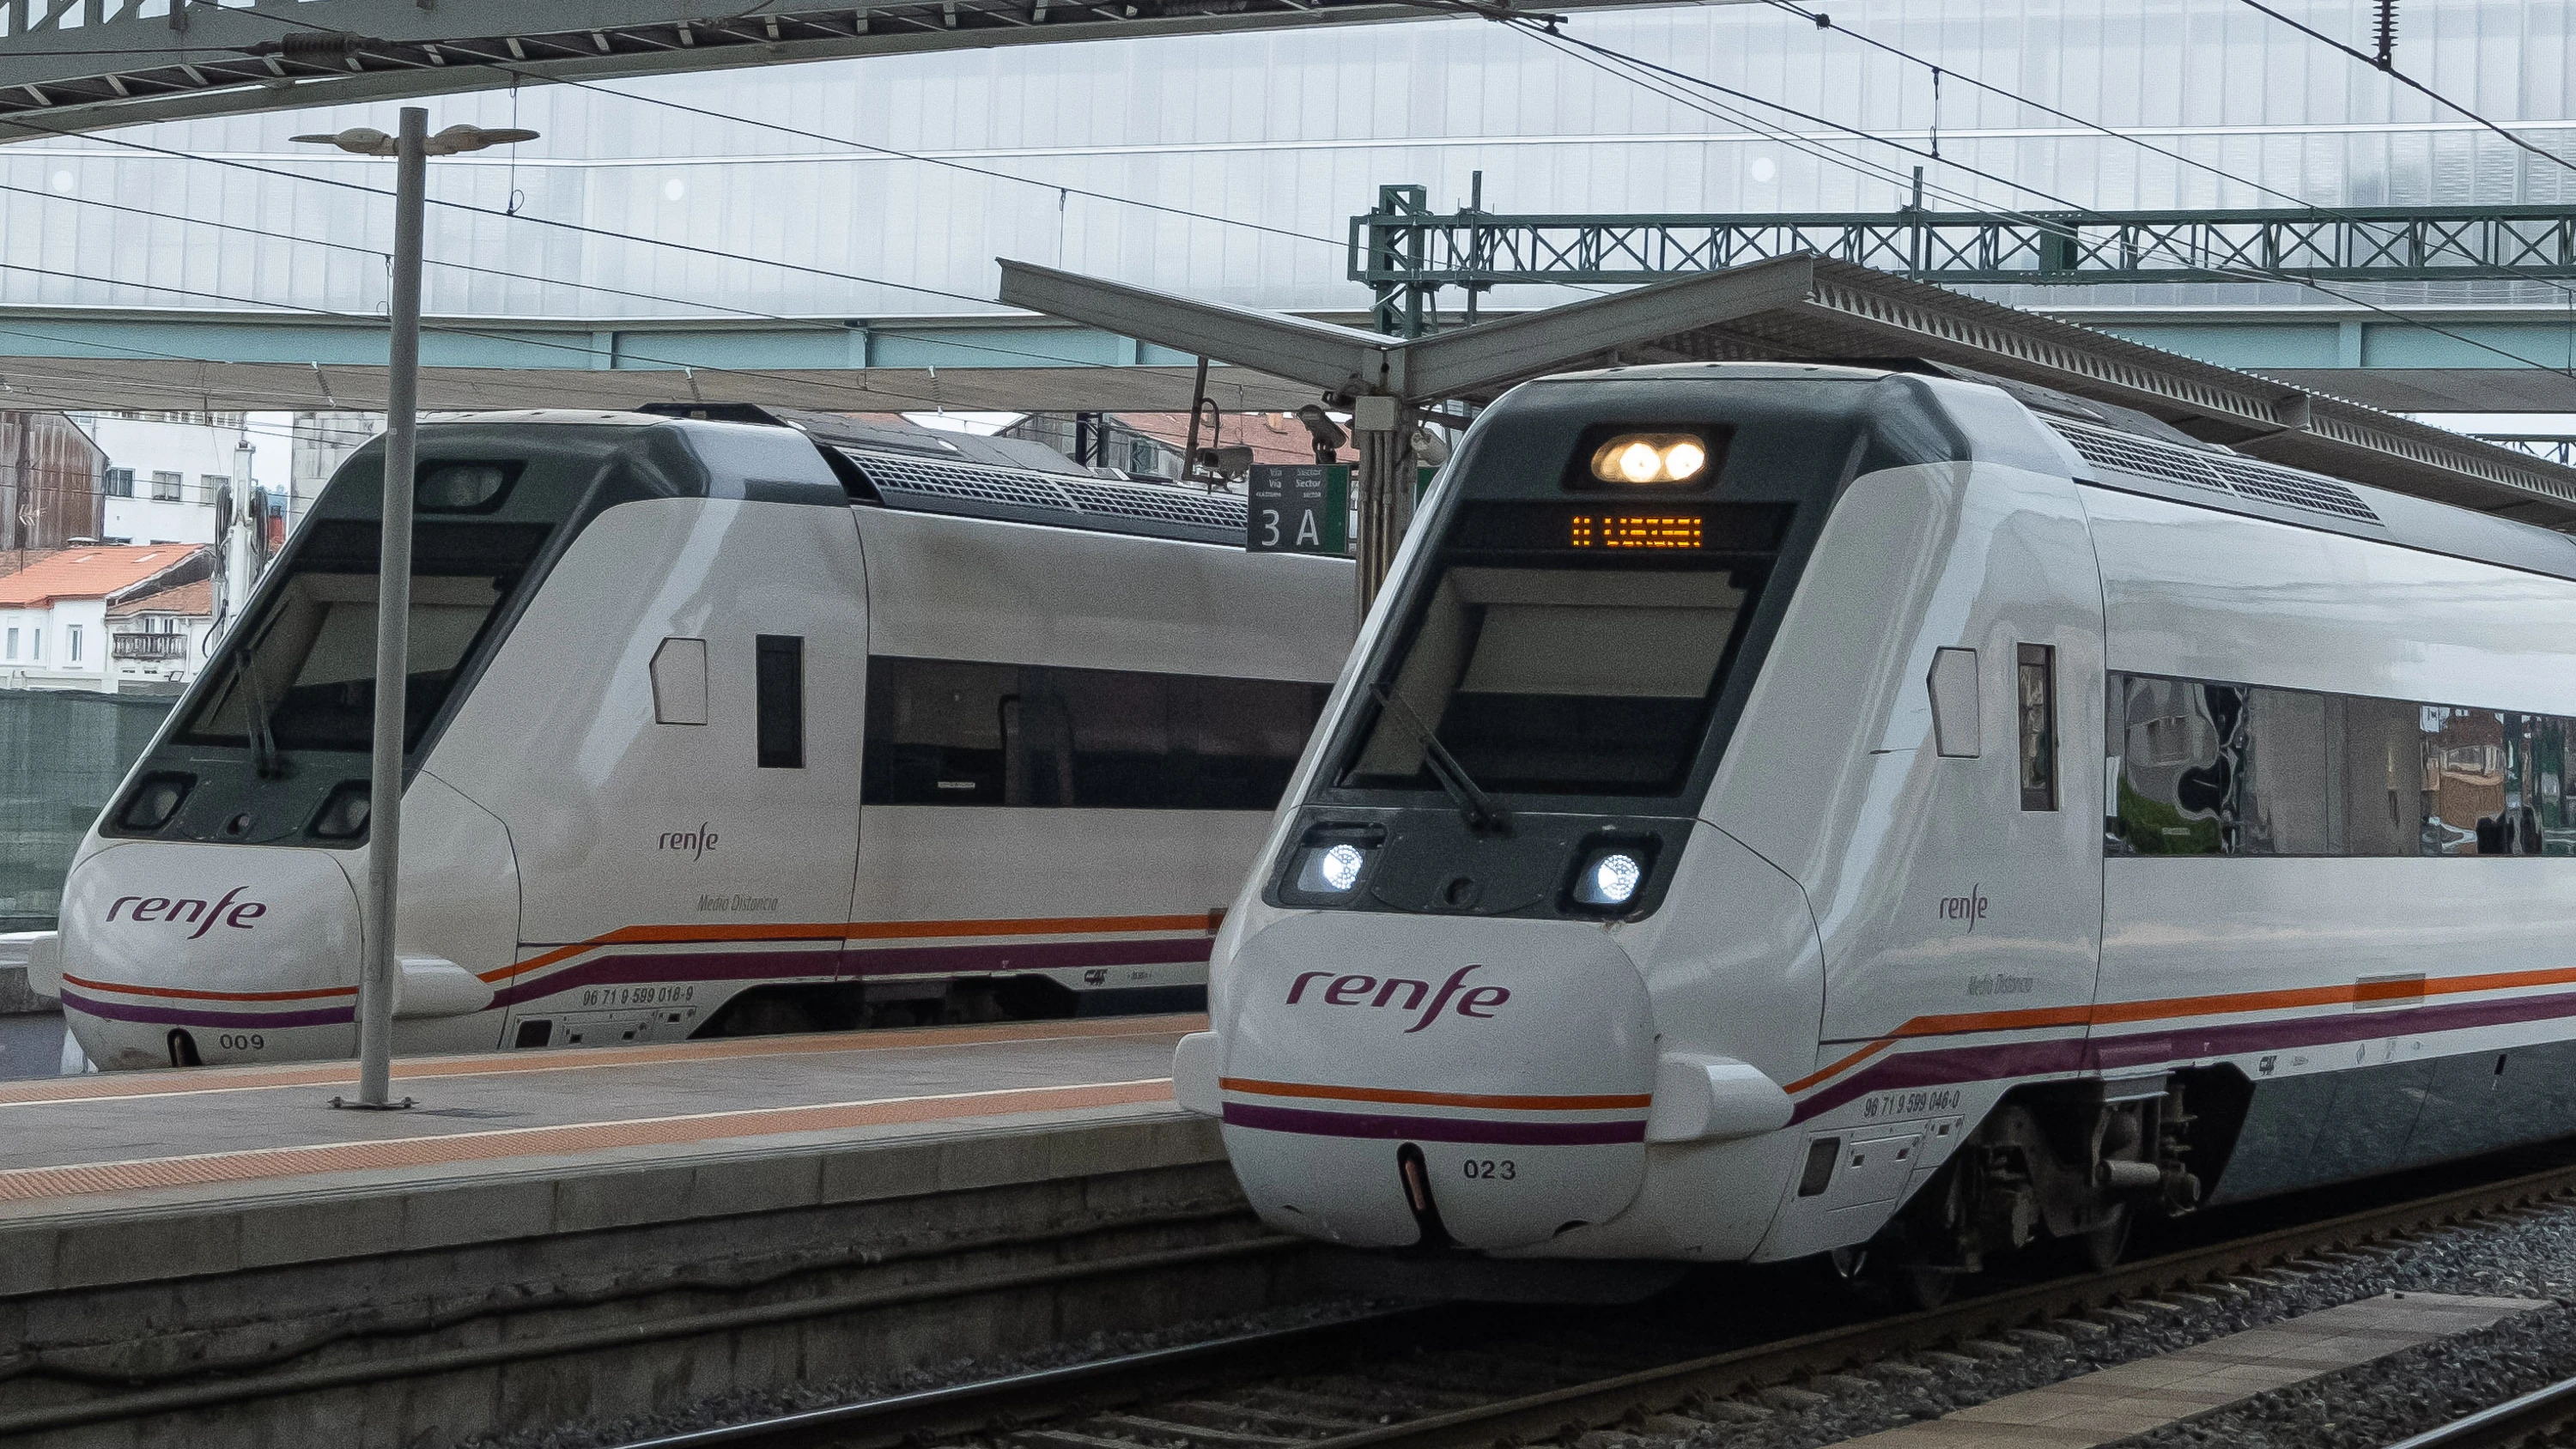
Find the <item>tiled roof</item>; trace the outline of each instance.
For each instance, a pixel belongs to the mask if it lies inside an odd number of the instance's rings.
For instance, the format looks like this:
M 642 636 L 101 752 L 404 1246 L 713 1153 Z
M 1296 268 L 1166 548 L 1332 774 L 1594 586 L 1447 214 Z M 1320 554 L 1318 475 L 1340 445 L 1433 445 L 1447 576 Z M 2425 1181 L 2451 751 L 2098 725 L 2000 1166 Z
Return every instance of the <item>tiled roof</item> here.
M 185 544 L 84 546 L 29 554 L 26 567 L 0 580 L 0 607 L 44 607 L 56 599 L 103 598 L 147 580 L 189 559 L 198 547 Z
M 111 619 L 131 617 L 145 613 L 158 613 L 211 617 L 213 610 L 213 582 L 210 578 L 158 590 L 131 598 L 110 607 L 106 614 Z
M 1310 464 L 1315 460 L 1310 433 L 1291 415 L 1284 413 L 1228 413 L 1215 434 L 1202 427 L 1201 447 L 1250 445 L 1256 464 Z M 1115 421 L 1178 449 L 1187 442 L 1189 413 L 1120 412 L 1112 415 Z

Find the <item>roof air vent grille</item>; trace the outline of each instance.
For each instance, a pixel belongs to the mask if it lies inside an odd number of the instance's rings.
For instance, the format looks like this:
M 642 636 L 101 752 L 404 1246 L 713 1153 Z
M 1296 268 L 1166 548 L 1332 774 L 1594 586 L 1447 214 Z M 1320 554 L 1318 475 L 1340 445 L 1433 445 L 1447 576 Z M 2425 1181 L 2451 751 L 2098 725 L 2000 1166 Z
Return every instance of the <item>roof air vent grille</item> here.
M 2205 454 L 2120 432 L 2051 417 L 2042 419 L 2094 466 L 2233 495 L 2246 500 L 2373 524 L 2383 522 L 2355 490 L 2331 478 L 2233 456 Z

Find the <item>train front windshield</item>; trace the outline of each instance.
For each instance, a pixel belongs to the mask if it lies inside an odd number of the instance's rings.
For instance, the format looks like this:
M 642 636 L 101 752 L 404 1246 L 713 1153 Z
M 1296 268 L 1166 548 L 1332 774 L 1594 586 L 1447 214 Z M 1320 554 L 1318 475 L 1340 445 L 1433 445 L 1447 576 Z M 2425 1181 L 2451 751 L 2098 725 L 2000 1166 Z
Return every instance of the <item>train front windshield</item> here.
M 1358 787 L 1433 788 L 1424 727 L 1485 789 L 1554 794 L 1667 794 L 1688 772 L 1761 568 L 1586 568 L 1571 559 L 1549 567 L 1504 567 L 1454 562 L 1433 587 L 1409 645 L 1382 686 L 1388 696 L 1343 783 Z
M 253 625 L 231 644 L 181 733 L 190 743 L 248 745 L 256 751 L 367 751 L 372 737 L 379 577 L 376 530 L 371 524 L 326 520 L 295 559 L 295 571 Z M 421 522 L 417 527 L 408 626 L 405 747 L 412 750 L 446 698 L 459 667 L 547 536 L 543 525 Z

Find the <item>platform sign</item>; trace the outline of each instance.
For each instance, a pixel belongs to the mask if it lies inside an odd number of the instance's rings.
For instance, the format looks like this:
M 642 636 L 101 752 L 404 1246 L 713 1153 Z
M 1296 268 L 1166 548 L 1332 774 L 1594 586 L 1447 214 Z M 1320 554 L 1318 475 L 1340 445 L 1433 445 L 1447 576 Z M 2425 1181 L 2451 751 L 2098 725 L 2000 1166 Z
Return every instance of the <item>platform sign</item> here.
M 1273 465 L 1255 465 L 1250 474 L 1246 545 L 1248 551 L 1348 555 L 1349 507 L 1352 468 L 1346 464 Z

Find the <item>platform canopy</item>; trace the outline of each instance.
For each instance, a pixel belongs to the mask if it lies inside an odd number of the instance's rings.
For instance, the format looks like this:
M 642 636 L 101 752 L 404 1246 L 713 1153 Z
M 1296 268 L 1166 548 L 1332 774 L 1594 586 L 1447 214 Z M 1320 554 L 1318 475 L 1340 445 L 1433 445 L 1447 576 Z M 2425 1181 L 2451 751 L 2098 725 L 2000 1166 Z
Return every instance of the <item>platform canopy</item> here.
M 1532 376 L 1619 364 L 1719 360 L 1923 360 L 2142 411 L 2196 437 L 2281 463 L 2558 528 L 2576 530 L 2576 469 L 2255 374 L 2229 369 L 1852 264 L 1797 254 L 1407 340 L 1326 323 L 1191 300 L 1005 259 L 1001 301 L 1159 346 L 1249 367 L 1334 394 L 1393 396 L 1409 406 L 1484 402 Z
M 527 80 L 594 80 L 933 50 L 1411 20 L 1441 12 L 1416 0 L 1119 0 L 1115 3 L 1066 3 L 1062 0 L 892 0 L 829 7 L 789 0 L 763 5 L 731 0 L 223 0 L 0 0 L 0 141 L 182 118 L 414 98 L 506 87 Z M 1549 11 L 1622 8 L 1671 0 L 1563 0 Z

